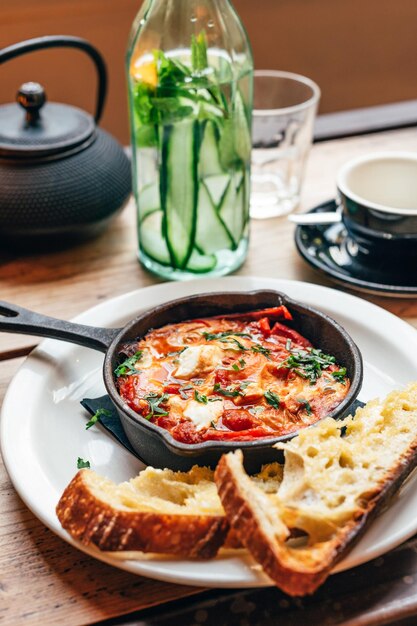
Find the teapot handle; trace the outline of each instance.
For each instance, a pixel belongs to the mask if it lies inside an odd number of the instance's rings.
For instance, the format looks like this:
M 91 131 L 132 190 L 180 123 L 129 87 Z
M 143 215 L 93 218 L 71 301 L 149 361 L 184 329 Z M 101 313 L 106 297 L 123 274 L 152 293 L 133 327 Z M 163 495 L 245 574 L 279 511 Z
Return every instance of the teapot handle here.
M 45 36 L 31 39 L 11 45 L 0 50 L 0 65 L 5 62 L 26 53 L 48 48 L 63 47 L 77 48 L 88 54 L 93 61 L 98 75 L 97 104 L 94 119 L 97 124 L 100 120 L 103 110 L 107 92 L 107 75 L 106 66 L 103 58 L 97 49 L 84 39 L 72 36 L 58 36 Z

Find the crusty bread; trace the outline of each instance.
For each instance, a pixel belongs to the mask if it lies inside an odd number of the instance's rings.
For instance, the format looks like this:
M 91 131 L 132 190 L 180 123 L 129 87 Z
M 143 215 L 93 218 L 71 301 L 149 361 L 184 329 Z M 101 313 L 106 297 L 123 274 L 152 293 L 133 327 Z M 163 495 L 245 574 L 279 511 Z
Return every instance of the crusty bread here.
M 194 466 L 188 473 L 155 469 L 149 466 L 135 478 L 118 485 L 88 469 L 80 470 L 65 490 L 57 506 L 56 513 L 63 527 L 75 538 L 86 544 L 92 543 L 104 551 L 138 551 L 173 554 L 191 557 L 208 558 L 213 557 L 224 542 L 229 529 L 213 478 L 212 469 Z
M 189 557 L 209 558 L 214 556 L 220 547 L 231 549 L 242 547 L 238 534 L 229 527 L 214 481 L 214 473 L 210 468 L 194 466 L 189 472 L 176 472 L 148 467 L 136 477 L 127 482 L 117 484 L 89 469 L 80 470 L 66 488 L 56 508 L 57 515 L 63 527 L 75 538 L 87 545 L 92 543 L 102 550 L 120 552 L 126 555 L 135 551 L 174 554 Z M 281 465 L 275 463 L 267 466 L 252 479 L 263 489 L 269 489 L 271 478 L 276 481 L 276 475 L 282 475 Z
M 229 523 L 264 570 L 281 589 L 293 596 L 312 593 L 326 579 L 335 563 L 350 549 L 369 523 L 417 464 L 417 382 L 402 391 L 392 393 L 382 402 L 375 400 L 358 410 L 354 419 L 350 417 L 340 421 L 325 419 L 316 426 L 303 431 L 288 443 L 275 446 L 285 451 L 285 462 L 282 476 L 272 477 L 268 484 L 263 483 L 262 488 L 244 472 L 241 451 L 222 456 L 215 473 L 215 479 Z

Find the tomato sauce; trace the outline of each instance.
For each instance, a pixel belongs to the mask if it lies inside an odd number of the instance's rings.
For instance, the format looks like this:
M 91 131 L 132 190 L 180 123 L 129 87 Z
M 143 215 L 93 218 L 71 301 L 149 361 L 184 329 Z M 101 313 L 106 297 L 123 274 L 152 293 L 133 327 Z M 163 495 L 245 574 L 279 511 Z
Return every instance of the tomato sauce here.
M 191 444 L 210 440 L 225 441 L 244 441 L 285 435 L 316 422 L 337 407 L 348 393 L 350 383 L 345 368 L 336 363 L 335 358 L 312 346 L 308 339 L 283 322 L 291 320 L 291 314 L 285 306 L 250 313 L 226 315 L 169 325 L 148 332 L 144 339 L 121 346 L 118 366 L 115 371 L 116 382 L 120 395 L 131 408 L 143 418 L 170 432 L 175 440 Z

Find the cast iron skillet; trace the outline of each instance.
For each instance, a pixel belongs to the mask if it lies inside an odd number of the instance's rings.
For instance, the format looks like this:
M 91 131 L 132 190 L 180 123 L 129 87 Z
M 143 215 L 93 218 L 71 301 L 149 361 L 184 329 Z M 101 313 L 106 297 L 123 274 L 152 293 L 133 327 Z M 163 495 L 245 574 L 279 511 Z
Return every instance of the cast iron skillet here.
M 177 322 L 223 314 L 249 311 L 283 305 L 288 306 L 294 320 L 285 322 L 311 341 L 314 346 L 335 357 L 339 364 L 346 367 L 351 384 L 348 394 L 336 409 L 329 414 L 334 418 L 340 418 L 348 413 L 361 388 L 363 376 L 363 366 L 360 352 L 348 333 L 335 321 L 318 310 L 293 300 L 281 293 L 269 289 L 250 292 L 220 292 L 196 295 L 171 301 L 141 314 L 121 329 L 98 328 L 62 321 L 32 312 L 17 306 L 0 301 L 0 331 L 30 334 L 64 340 L 101 351 L 105 353 L 103 372 L 106 389 L 116 408 L 128 439 L 140 458 L 145 462 L 155 467 L 167 467 L 177 470 L 186 470 L 195 464 L 214 466 L 224 452 L 239 448 L 243 450 L 247 469 L 255 469 L 263 464 L 277 459 L 277 451 L 270 448 L 274 443 L 291 439 L 296 433 L 279 437 L 241 442 L 225 442 L 211 441 L 195 444 L 187 444 L 176 441 L 167 431 L 147 421 L 127 406 L 117 391 L 113 373 L 119 362 L 120 345 L 142 337 L 151 329 Z

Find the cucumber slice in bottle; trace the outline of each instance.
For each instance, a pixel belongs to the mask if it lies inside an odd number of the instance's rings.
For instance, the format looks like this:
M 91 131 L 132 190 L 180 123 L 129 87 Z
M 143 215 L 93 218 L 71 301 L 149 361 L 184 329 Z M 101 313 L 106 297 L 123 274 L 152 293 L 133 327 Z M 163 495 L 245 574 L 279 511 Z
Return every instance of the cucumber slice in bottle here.
M 141 221 L 149 214 L 156 210 L 160 210 L 160 202 L 159 185 L 156 183 L 150 183 L 142 188 L 138 194 L 139 217 Z
M 218 143 L 219 139 L 218 130 L 213 122 L 209 120 L 204 125 L 204 133 L 200 149 L 199 166 L 199 173 L 200 177 L 204 178 L 222 173 L 223 171 L 220 161 Z
M 242 165 L 249 162 L 251 153 L 251 134 L 246 115 L 244 102 L 240 91 L 238 90 L 235 97 L 231 117 L 225 120 L 218 145 L 221 163 L 224 169 L 237 168 Z
M 224 195 L 226 191 L 228 185 L 230 181 L 230 175 L 226 174 L 220 174 L 218 175 L 209 176 L 204 179 L 204 183 L 208 191 L 210 196 L 213 203 L 217 209 L 221 203 Z
M 145 254 L 154 260 L 164 265 L 170 265 L 170 257 L 167 245 L 162 235 L 162 223 L 163 215 L 161 210 L 157 210 L 144 217 L 141 221 L 139 229 L 139 244 Z
M 161 208 L 164 214 L 163 229 L 173 268 L 185 269 L 193 249 L 196 231 L 198 192 L 198 164 L 200 140 L 200 122 L 186 120 L 173 126 L 164 126 L 162 136 L 162 143 L 160 177 L 160 188 Z
M 197 221 L 196 246 L 205 254 L 210 254 L 222 249 L 232 249 L 234 245 L 234 241 L 216 208 L 204 183 L 200 184 L 198 204 Z
M 171 259 L 168 247 L 162 233 L 163 218 L 163 214 L 161 210 L 156 210 L 146 216 L 141 222 L 139 232 L 139 244 L 146 256 L 162 265 L 171 266 Z M 200 254 L 197 250 L 193 250 L 187 265 L 187 270 L 195 273 L 211 271 L 216 266 L 216 257 L 213 255 Z
M 246 219 L 247 207 L 245 178 L 240 171 L 236 173 L 231 179 L 219 209 L 220 215 L 225 225 L 232 237 L 234 242 L 234 250 L 238 247 L 241 238 L 246 224 Z

